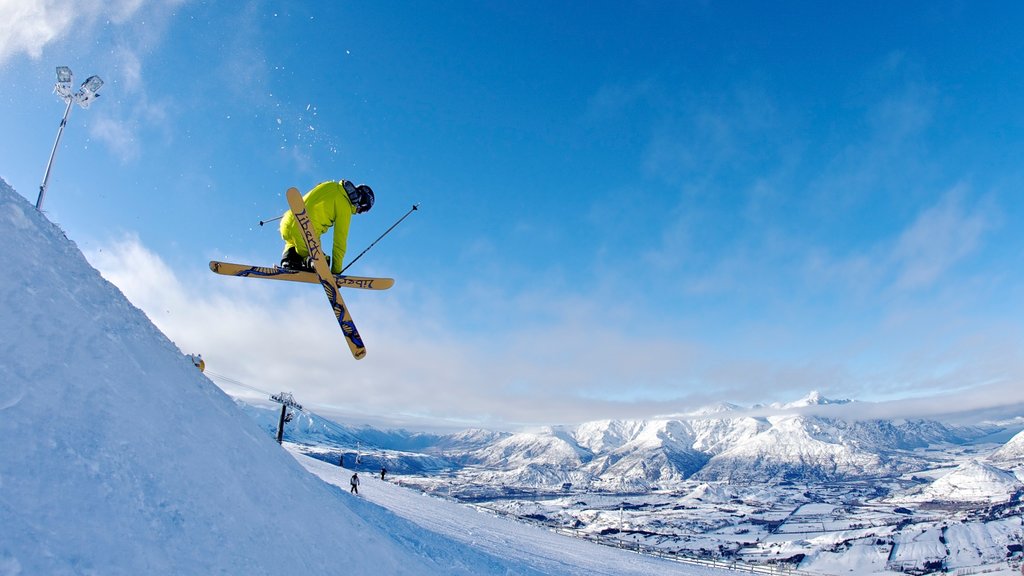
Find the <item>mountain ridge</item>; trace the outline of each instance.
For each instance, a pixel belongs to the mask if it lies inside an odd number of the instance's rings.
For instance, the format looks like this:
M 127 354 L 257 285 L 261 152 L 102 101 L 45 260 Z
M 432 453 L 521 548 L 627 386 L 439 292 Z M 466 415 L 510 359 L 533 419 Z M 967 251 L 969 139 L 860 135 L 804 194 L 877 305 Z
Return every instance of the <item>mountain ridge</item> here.
M 624 420 L 598 420 L 571 427 L 549 427 L 528 432 L 508 433 L 473 430 L 452 434 L 416 435 L 417 452 L 438 458 L 435 471 L 472 468 L 502 482 L 552 487 L 569 482 L 606 490 L 651 490 L 669 488 L 689 479 L 707 481 L 732 480 L 771 482 L 790 480 L 849 480 L 901 474 L 919 469 L 925 464 L 915 450 L 935 445 L 962 445 L 992 433 L 997 427 L 988 425 L 968 426 L 947 424 L 934 420 L 847 420 L 793 412 L 761 417 L 747 416 L 742 409 L 719 410 L 718 406 L 679 417 Z M 409 452 L 409 444 L 401 432 L 370 434 L 364 427 L 358 436 L 386 441 L 362 446 L 365 452 Z M 298 444 L 316 444 L 317 438 L 303 435 L 300 430 L 290 430 L 285 437 Z M 263 427 L 276 429 L 276 420 L 263 415 Z M 830 405 L 835 403 L 813 393 L 807 397 Z M 399 454 L 377 457 L 402 460 Z M 345 440 L 335 443 L 339 449 L 346 446 Z M 353 427 L 342 428 L 356 435 Z

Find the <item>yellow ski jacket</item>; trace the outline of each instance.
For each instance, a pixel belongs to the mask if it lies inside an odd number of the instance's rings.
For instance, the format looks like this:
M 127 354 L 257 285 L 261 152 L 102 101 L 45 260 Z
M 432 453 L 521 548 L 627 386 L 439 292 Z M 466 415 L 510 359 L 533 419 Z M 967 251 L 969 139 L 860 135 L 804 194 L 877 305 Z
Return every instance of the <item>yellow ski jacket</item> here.
M 314 230 L 318 237 L 333 226 L 333 246 L 331 256 L 331 274 L 339 274 L 347 247 L 347 240 L 352 216 L 356 211 L 340 181 L 327 181 L 316 186 L 303 197 Z M 297 253 L 303 257 L 308 257 L 309 253 L 300 228 L 292 212 L 287 210 L 280 222 L 280 233 L 287 247 L 294 247 Z

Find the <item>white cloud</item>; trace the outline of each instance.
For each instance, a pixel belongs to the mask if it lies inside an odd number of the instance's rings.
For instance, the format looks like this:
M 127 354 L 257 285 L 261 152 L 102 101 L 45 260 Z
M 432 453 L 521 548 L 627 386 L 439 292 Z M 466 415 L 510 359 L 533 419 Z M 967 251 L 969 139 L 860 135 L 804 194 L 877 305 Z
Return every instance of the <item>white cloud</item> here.
M 39 58 L 45 45 L 62 35 L 77 20 L 73 2 L 50 2 L 42 0 L 0 0 L 0 65 L 16 54 L 23 53 L 34 59 Z
M 994 221 L 984 206 L 964 206 L 964 187 L 958 187 L 949 191 L 934 205 L 924 210 L 910 226 L 901 234 L 894 247 L 892 258 L 899 269 L 895 287 L 905 290 L 924 288 L 933 284 L 951 268 L 978 248 L 983 235 L 992 228 Z
M 764 406 L 736 410 L 737 414 L 759 417 L 796 413 L 831 418 L 840 418 L 850 420 L 890 420 L 937 419 L 968 425 L 975 425 L 985 422 L 1007 421 L 1019 417 L 1024 406 L 1024 393 L 1016 391 L 1020 388 L 1005 384 L 1001 385 L 984 385 L 958 393 L 944 393 L 898 400 L 873 402 L 856 401 L 838 404 L 813 405 L 804 407 Z M 1005 399 L 998 404 L 985 399 L 990 394 L 999 394 Z M 834 400 L 846 399 L 836 396 Z
M 983 249 L 984 236 L 1000 224 L 1000 216 L 993 205 L 985 199 L 970 201 L 971 195 L 965 185 L 958 185 L 941 194 L 933 204 L 923 207 L 905 227 L 897 233 L 845 255 L 836 255 L 823 248 L 811 249 L 806 256 L 803 267 L 808 279 L 815 283 L 834 284 L 848 293 L 861 295 L 868 294 L 876 298 L 884 297 L 886 291 L 909 292 L 928 289 L 948 276 L 953 268 Z
M 143 68 L 142 61 L 137 52 L 125 46 L 121 46 L 114 54 L 117 63 L 117 67 L 120 84 L 119 88 L 127 94 L 138 92 L 142 89 L 143 83 Z
M 34 59 L 40 58 L 46 46 L 67 36 L 73 31 L 77 38 L 87 38 L 96 23 L 108 21 L 118 24 L 128 22 L 146 3 L 142 0 L 0 0 L 0 65 L 10 58 L 22 53 Z M 180 0 L 170 3 L 179 4 Z
M 98 115 L 90 125 L 90 132 L 91 136 L 104 143 L 125 163 L 138 158 L 141 152 L 140 146 L 134 130 L 127 122 L 104 115 Z

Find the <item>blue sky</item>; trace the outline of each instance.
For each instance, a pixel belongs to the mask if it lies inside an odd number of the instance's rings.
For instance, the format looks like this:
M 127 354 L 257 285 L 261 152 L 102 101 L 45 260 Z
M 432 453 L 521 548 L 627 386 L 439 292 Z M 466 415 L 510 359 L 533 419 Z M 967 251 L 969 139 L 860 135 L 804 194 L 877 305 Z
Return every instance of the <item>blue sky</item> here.
M 294 392 L 299 402 L 351 418 L 405 425 L 510 427 L 672 414 L 722 400 L 742 404 L 792 400 L 810 391 L 872 403 L 905 415 L 1024 403 L 1021 314 L 1024 123 L 1024 7 L 1013 2 L 783 3 L 764 7 L 748 2 L 378 2 L 4 1 L 0 1 L 0 176 L 34 202 L 64 106 L 51 92 L 55 66 L 70 65 L 79 82 L 92 73 L 105 78 L 102 96 L 89 110 L 74 109 L 56 159 L 44 209 L 114 283 L 186 352 L 202 353 L 212 372 L 263 390 Z M 283 190 L 341 178 L 372 184 L 378 196 L 373 212 L 353 218 L 351 259 L 417 202 L 422 207 L 348 272 L 397 278 L 391 292 L 345 294 L 369 352 L 359 363 L 351 358 L 318 287 L 221 278 L 206 270 L 209 259 L 272 264 L 282 247 L 275 230 L 257 224 L 284 211 Z

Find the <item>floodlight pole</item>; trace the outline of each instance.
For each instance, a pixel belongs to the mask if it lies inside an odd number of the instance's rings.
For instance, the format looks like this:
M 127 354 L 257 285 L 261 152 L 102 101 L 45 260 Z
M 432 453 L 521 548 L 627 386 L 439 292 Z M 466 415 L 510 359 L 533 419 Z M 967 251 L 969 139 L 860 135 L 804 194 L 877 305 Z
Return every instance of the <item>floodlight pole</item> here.
M 83 108 L 87 108 L 92 101 L 99 96 L 98 91 L 103 84 L 102 79 L 95 75 L 88 78 L 76 92 L 72 92 L 72 73 L 69 67 L 60 65 L 57 69 L 57 81 L 54 88 L 57 95 L 65 101 L 67 105 L 57 133 L 56 139 L 48 161 L 36 204 L 36 209 L 41 210 L 54 159 L 73 104 L 77 103 Z
M 66 109 L 62 119 L 60 123 L 55 142 L 48 161 L 45 172 L 43 181 L 40 187 L 39 193 L 36 204 L 36 209 L 40 211 L 42 205 L 48 183 L 53 162 L 65 127 L 75 99 L 68 99 Z

